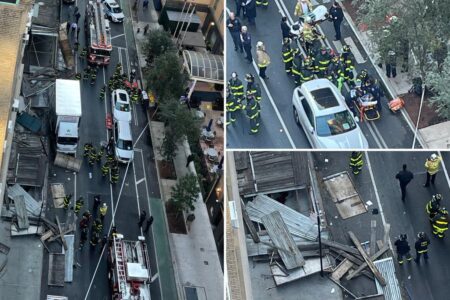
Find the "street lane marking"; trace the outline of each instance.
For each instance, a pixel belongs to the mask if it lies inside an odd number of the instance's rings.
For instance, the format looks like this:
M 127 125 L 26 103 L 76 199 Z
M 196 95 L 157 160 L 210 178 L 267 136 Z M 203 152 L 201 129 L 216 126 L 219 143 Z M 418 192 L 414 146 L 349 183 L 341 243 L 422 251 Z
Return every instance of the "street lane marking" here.
M 442 158 L 441 163 L 442 163 L 442 167 L 447 181 L 447 183 L 450 189 L 450 180 L 446 167 L 445 168 L 445 163 L 442 155 L 440 151 L 438 151 L 439 156 Z
M 358 48 L 352 38 L 353 37 L 347 37 L 343 39 L 346 43 L 346 44 L 350 46 L 351 51 L 354 56 L 356 61 L 358 64 L 362 64 L 366 62 Z
M 378 206 L 379 212 L 380 213 L 383 225 L 383 228 L 386 228 L 386 222 L 383 209 L 378 192 L 378 191 L 372 169 L 371 164 L 369 157 L 369 152 L 365 151 L 365 158 L 366 156 L 367 165 L 371 179 L 375 194 Z M 390 237 L 389 237 L 388 241 L 389 247 L 393 252 L 393 249 Z
M 136 180 L 136 185 L 140 184 L 141 182 L 145 181 L 145 178 L 143 178 L 139 179 L 137 182 Z
M 119 37 L 126 35 L 124 34 L 119 34 L 121 35 L 117 35 L 111 38 L 111 40 L 116 38 Z

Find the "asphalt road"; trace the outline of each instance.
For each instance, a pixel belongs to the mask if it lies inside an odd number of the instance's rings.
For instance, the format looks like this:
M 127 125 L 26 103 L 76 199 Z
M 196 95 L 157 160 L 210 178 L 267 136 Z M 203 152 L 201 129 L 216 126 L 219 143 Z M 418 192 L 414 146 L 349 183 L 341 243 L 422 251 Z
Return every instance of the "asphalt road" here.
M 146 236 L 137 225 L 139 212 L 144 209 L 150 215 L 149 198 L 160 198 L 155 166 L 151 159 L 153 151 L 150 145 L 145 109 L 139 104 L 133 107 L 132 134 L 135 145 L 135 158 L 132 164 L 120 166 L 120 180 L 116 185 L 110 185 L 108 180 L 102 177 L 100 169 L 100 164 L 89 167 L 85 158 L 80 172 L 76 174 L 51 166 L 51 175 L 50 182 L 65 182 L 66 193 L 73 193 L 75 199 L 82 195 L 87 202 L 82 210 L 89 208 L 92 212 L 93 196 L 100 193 L 102 200 L 108 204 L 108 212 L 105 220 L 103 233 L 107 234 L 113 223 L 126 239 L 136 240 L 139 235 L 144 235 L 146 239 L 150 258 L 152 275 L 158 274 L 158 264 L 156 259 L 153 235 L 151 229 Z M 80 127 L 80 144 L 77 156 L 82 156 L 82 145 L 88 141 L 99 147 L 101 141 L 107 141 L 110 135 L 105 124 L 106 113 L 111 113 L 110 95 L 111 91 L 107 90 L 106 101 L 102 102 L 98 100 L 100 90 L 115 70 L 115 66 L 119 61 L 123 66 L 123 72 L 127 73 L 136 66 L 137 59 L 130 14 L 131 10 L 127 1 L 123 1 L 121 5 L 125 12 L 127 21 L 123 25 L 111 23 L 111 32 L 113 48 L 111 59 L 111 63 L 108 67 L 99 69 L 96 83 L 93 87 L 87 82 L 81 82 L 82 109 L 83 115 Z M 111 299 L 107 272 L 106 259 L 107 251 L 101 252 L 100 246 L 93 250 L 87 243 L 82 250 L 77 250 L 79 242 L 79 231 L 77 225 L 75 254 L 76 266 L 73 282 L 65 285 L 64 289 L 47 286 L 47 271 L 44 267 L 41 298 L 45 299 L 46 294 L 66 295 L 71 299 Z M 53 209 L 48 215 L 59 215 L 63 222 L 73 222 L 73 212 L 66 216 L 63 209 Z M 151 285 L 151 293 L 152 299 L 161 299 L 160 283 L 158 277 Z M 83 24 L 86 1 L 76 1 L 82 16 L 78 24 Z M 69 13 L 69 6 L 62 6 L 62 20 L 66 20 Z M 82 70 L 86 65 L 85 60 L 77 59 L 77 70 Z M 81 49 L 84 44 L 84 30 L 81 30 Z M 48 266 L 45 260 L 44 266 Z
M 292 101 L 292 93 L 295 87 L 294 81 L 284 72 L 284 64 L 281 59 L 281 35 L 280 22 L 282 16 L 287 16 L 289 25 L 295 19 L 293 13 L 296 0 L 275 0 L 270 2 L 268 9 L 257 8 L 256 26 L 249 26 L 249 31 L 252 36 L 252 52 L 255 59 L 256 41 L 263 41 L 271 58 L 271 64 L 266 71 L 270 80 L 263 81 L 257 77 L 257 81 L 263 90 L 261 109 L 262 117 L 261 129 L 258 135 L 252 136 L 248 134 L 249 125 L 242 111 L 235 126 L 229 126 L 227 130 L 227 145 L 232 148 L 311 148 L 302 129 L 298 127 L 293 118 Z M 412 148 L 414 134 L 404 118 L 401 114 L 392 114 L 387 107 L 387 101 L 384 97 L 382 101 L 383 105 L 382 116 L 378 121 L 360 122 L 360 126 L 369 143 L 369 148 Z M 234 45 L 227 29 L 227 79 L 234 70 L 244 82 L 246 72 L 258 75 L 256 63 L 248 64 L 244 58 L 244 54 L 234 51 Z M 354 41 L 366 62 L 356 65 L 356 72 L 366 68 L 370 74 L 379 80 L 374 68 L 347 22 L 345 21 L 341 25 L 342 39 L 349 37 Z M 334 44 L 334 29 L 332 23 L 325 21 L 320 26 L 326 36 L 326 45 L 337 51 L 341 51 L 341 44 Z M 235 11 L 234 1 L 227 1 L 228 10 Z M 318 1 L 329 7 L 330 0 Z M 242 24 L 247 25 L 247 21 L 241 18 Z
M 422 187 L 426 179 L 424 164 L 426 158 L 431 152 L 414 151 L 416 152 L 366 152 L 364 159 L 364 167 L 362 173 L 357 176 L 351 175 L 356 188 L 362 199 L 365 203 L 372 202 L 367 213 L 341 221 L 335 217 L 333 202 L 327 202 L 325 206 L 328 224 L 334 234 L 333 238 L 342 239 L 348 230 L 353 230 L 362 242 L 370 239 L 370 220 L 377 219 L 377 238 L 382 239 L 381 224 L 387 223 L 391 225 L 390 235 L 391 243 L 402 233 L 406 233 L 410 244 L 413 249 L 411 253 L 415 258 L 414 244 L 417 233 L 422 230 L 431 238 L 431 244 L 429 250 L 430 259 L 426 264 L 422 261 L 420 266 L 413 262 L 401 266 L 396 263 L 397 276 L 407 299 L 420 299 L 441 300 L 448 299 L 448 291 L 446 287 L 450 278 L 450 258 L 448 254 L 450 243 L 447 236 L 443 241 L 434 237 L 425 210 L 425 205 L 434 193 L 441 193 L 444 198 L 443 202 L 446 207 L 450 207 L 450 183 L 448 177 L 450 162 L 450 156 L 448 152 L 442 154 L 444 161 L 444 168 L 438 173 L 435 186 L 427 188 Z M 348 170 L 349 152 L 320 152 L 315 154 L 315 163 L 321 175 L 326 176 Z M 401 200 L 400 188 L 395 176 L 402 167 L 403 162 L 407 164 L 410 171 L 414 173 L 414 178 L 407 188 L 407 197 L 404 204 Z M 371 214 L 372 208 L 378 208 L 381 212 L 376 215 Z

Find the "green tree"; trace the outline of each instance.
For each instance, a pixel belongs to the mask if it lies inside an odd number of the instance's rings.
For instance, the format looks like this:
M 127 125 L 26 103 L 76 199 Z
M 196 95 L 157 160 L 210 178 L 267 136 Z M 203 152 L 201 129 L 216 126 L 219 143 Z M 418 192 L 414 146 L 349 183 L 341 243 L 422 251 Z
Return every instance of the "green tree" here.
M 197 177 L 191 173 L 180 178 L 177 183 L 172 189 L 171 197 L 170 201 L 173 205 L 178 213 L 185 211 L 187 212 L 195 210 L 194 204 L 196 201 L 200 191 L 197 181 Z
M 162 142 L 160 152 L 162 156 L 166 162 L 170 162 L 174 159 L 176 155 L 176 151 L 178 148 L 176 143 L 173 137 L 170 132 L 166 132 Z
M 177 98 L 183 94 L 187 83 L 188 77 L 186 73 L 183 69 L 178 54 L 173 51 L 167 51 L 155 58 L 153 67 L 146 71 L 144 75 L 150 87 L 155 93 L 159 103 L 163 103 L 168 99 L 173 97 Z
M 430 99 L 430 103 L 436 107 L 436 111 L 439 115 L 439 116 L 449 120 L 450 116 L 450 90 L 448 86 L 450 81 L 450 54 L 445 60 L 443 64 L 442 72 L 430 72 L 426 79 L 426 83 L 431 89 L 435 95 Z
M 171 51 L 175 51 L 176 48 L 171 37 L 170 33 L 162 29 L 153 29 L 149 31 L 147 42 L 144 46 L 144 52 L 148 61 L 151 63 L 153 62 L 155 58 L 166 52 Z

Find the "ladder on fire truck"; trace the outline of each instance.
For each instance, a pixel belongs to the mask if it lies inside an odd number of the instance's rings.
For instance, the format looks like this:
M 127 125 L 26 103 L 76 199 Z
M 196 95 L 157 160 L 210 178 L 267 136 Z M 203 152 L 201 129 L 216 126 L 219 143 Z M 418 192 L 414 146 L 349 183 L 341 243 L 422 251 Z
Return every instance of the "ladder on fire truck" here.
M 123 297 L 126 295 L 127 276 L 126 275 L 126 266 L 125 266 L 127 262 L 125 251 L 122 241 L 120 237 L 114 237 L 114 249 L 116 265 L 116 269 L 118 282 L 118 288 Z
M 105 45 L 109 45 L 109 42 L 107 30 L 105 27 L 105 21 L 101 19 L 103 18 L 101 6 L 102 5 L 100 1 L 96 0 L 94 0 L 93 7 L 94 13 L 95 27 L 96 39 L 98 46 L 102 45 L 107 46 Z

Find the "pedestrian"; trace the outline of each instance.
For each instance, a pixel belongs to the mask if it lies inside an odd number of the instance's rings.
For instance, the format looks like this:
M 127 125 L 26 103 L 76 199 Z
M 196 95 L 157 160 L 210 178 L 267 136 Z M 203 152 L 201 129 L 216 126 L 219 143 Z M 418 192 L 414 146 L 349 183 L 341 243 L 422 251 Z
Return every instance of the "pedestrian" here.
M 407 170 L 407 165 L 405 164 L 403 164 L 402 171 L 400 171 L 397 173 L 395 178 L 399 181 L 401 190 L 401 197 L 402 201 L 405 201 L 406 193 L 406 187 L 409 183 L 414 177 L 413 173 Z
M 75 6 L 74 9 L 74 14 L 75 16 L 78 12 L 79 14 L 79 10 L 78 6 Z
M 337 1 L 334 1 L 332 6 L 329 11 L 329 17 L 333 23 L 333 24 L 335 31 L 335 39 L 336 41 L 341 39 L 341 34 L 340 27 L 344 17 L 343 11 Z
M 448 212 L 445 207 L 441 207 L 435 216 L 432 220 L 432 227 L 434 236 L 438 237 L 438 238 L 442 239 L 445 237 L 445 233 L 448 229 L 449 218 L 448 213 Z
M 144 0 L 143 3 L 143 9 L 147 9 L 148 8 L 149 0 Z
M 427 259 L 428 261 L 428 246 L 430 245 L 430 241 L 429 239 L 424 232 L 419 232 L 417 236 L 417 239 L 415 243 L 416 256 L 415 261 L 416 263 L 420 263 L 420 258 L 422 254 L 426 263 Z
M 138 223 L 139 227 L 142 227 L 142 225 L 146 218 L 146 214 L 147 215 L 145 210 L 142 210 L 142 211 L 139 216 L 139 221 Z
M 350 166 L 352 169 L 353 174 L 356 175 L 360 174 L 361 171 L 363 166 L 363 161 L 362 152 L 353 151 L 351 155 L 350 162 Z
M 108 207 L 106 204 L 107 203 L 102 203 L 104 204 L 100 207 L 99 211 L 100 215 L 100 219 L 103 224 L 104 220 L 104 219 L 106 215 Z
M 262 41 L 258 41 L 257 46 L 256 44 L 257 50 L 256 49 L 257 58 L 257 62 L 259 69 L 259 75 L 261 78 L 266 80 L 270 78 L 266 76 L 266 70 L 268 66 L 270 63 L 270 57 L 267 52 L 266 53 L 265 47 Z
M 403 257 L 406 257 L 407 261 L 411 262 L 412 258 L 412 257 L 410 253 L 410 248 L 409 244 L 407 240 L 407 235 L 405 234 L 401 234 L 399 238 L 398 237 L 394 244 L 396 247 L 398 263 L 403 264 L 404 262 Z
M 244 8 L 246 0 L 235 0 L 236 10 L 236 16 L 239 17 L 240 17 L 241 14 L 240 13 L 242 9 L 243 14 L 242 14 L 244 18 L 245 16 L 245 8 Z
M 436 194 L 434 195 L 433 195 L 431 200 L 426 204 L 426 211 L 428 215 L 430 222 L 432 222 L 432 221 L 438 212 L 440 208 L 440 203 L 442 199 L 442 195 L 440 194 Z
M 312 11 L 313 7 L 311 1 L 309 0 L 297 0 L 297 3 L 295 7 L 294 14 L 296 16 L 301 18 L 305 15 Z
M 255 0 L 247 0 L 244 7 L 245 9 L 245 14 L 248 20 L 249 25 L 256 25 L 255 21 L 256 17 L 256 7 Z
M 441 157 L 434 153 L 430 155 L 430 157 L 426 159 L 425 166 L 427 178 L 426 176 L 426 183 L 422 186 L 426 187 L 429 187 L 430 183 L 434 185 L 436 176 L 440 168 L 440 164 L 442 159 Z
M 283 41 L 285 38 L 291 38 L 291 29 L 287 22 L 287 17 L 285 16 L 283 16 L 281 20 L 281 25 L 282 37 Z
M 75 33 L 76 32 L 78 27 L 77 23 L 73 22 L 71 25 L 71 33 Z
M 251 50 L 252 46 L 251 45 L 252 42 L 250 33 L 248 31 L 247 26 L 242 26 L 241 30 L 240 39 L 241 41 L 246 54 L 246 55 L 245 59 L 250 63 L 252 63 L 253 60 Z
M 153 222 L 154 218 L 153 220 L 153 216 L 150 216 L 147 220 L 145 230 L 144 228 L 144 233 L 148 233 L 148 231 Z
M 81 16 L 80 12 L 76 12 L 75 15 L 76 22 L 78 25 L 79 20 Z
M 241 23 L 239 19 L 234 16 L 236 15 L 232 12 L 229 12 L 229 17 L 227 21 L 227 27 L 230 33 L 234 43 L 235 49 L 235 51 L 239 51 L 238 50 L 242 53 L 243 52 L 243 48 L 242 43 L 240 37 L 241 27 L 242 27 Z
M 146 24 L 145 28 L 144 26 L 144 35 L 146 35 L 149 29 L 149 24 Z
M 396 69 L 397 63 L 397 59 L 395 51 L 391 50 L 390 49 L 387 53 L 386 60 L 385 59 L 386 71 L 386 76 L 389 78 L 391 78 L 391 74 L 393 78 L 395 78 L 397 74 Z

